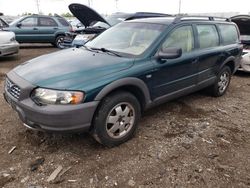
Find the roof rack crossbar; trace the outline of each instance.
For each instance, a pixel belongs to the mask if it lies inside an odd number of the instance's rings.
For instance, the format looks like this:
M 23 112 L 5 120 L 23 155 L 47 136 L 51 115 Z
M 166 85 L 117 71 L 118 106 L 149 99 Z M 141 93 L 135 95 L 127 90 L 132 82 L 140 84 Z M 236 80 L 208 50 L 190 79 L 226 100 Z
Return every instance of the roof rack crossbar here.
M 201 16 L 185 15 L 177 15 L 173 22 L 176 23 L 183 21 L 198 20 L 196 21 L 200 20 L 204 21 L 205 20 L 209 21 L 222 20 L 227 22 L 231 22 L 231 19 L 229 18 L 222 17 L 206 16 Z

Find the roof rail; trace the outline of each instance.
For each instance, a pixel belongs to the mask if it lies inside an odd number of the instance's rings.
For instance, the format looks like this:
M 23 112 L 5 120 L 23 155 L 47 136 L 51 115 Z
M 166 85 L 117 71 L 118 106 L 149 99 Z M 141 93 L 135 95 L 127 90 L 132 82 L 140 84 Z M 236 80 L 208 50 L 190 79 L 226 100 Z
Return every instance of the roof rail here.
M 229 18 L 222 17 L 206 16 L 201 16 L 185 15 L 177 15 L 173 22 L 173 23 L 177 23 L 183 21 L 188 21 L 193 20 L 198 21 L 200 20 L 205 21 L 203 20 L 208 21 L 217 21 L 215 20 L 219 21 L 218 20 L 229 22 L 231 22 L 231 19 Z

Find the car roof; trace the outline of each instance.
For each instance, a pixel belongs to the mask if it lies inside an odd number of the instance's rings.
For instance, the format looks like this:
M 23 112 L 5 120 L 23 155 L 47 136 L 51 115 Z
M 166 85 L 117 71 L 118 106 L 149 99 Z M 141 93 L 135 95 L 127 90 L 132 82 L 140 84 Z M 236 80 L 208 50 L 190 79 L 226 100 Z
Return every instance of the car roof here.
M 48 15 L 34 14 L 30 14 L 32 15 L 23 16 L 20 18 L 33 17 L 44 17 L 57 18 L 65 18 L 63 17 L 58 15 L 54 15 L 52 16 Z
M 153 23 L 165 25 L 168 25 L 174 21 L 175 17 L 155 17 L 151 18 L 147 18 L 137 19 L 126 21 L 127 22 L 134 22 L 149 23 Z
M 136 19 L 128 21 L 126 22 L 135 22 L 152 23 L 166 25 L 173 23 L 177 24 L 175 23 L 186 22 L 198 22 L 215 23 L 231 23 L 233 24 L 230 19 L 230 18 L 217 17 L 209 16 L 189 16 L 191 15 L 186 16 L 182 16 L 176 15 L 178 16 L 174 16 L 158 17 L 148 18 Z

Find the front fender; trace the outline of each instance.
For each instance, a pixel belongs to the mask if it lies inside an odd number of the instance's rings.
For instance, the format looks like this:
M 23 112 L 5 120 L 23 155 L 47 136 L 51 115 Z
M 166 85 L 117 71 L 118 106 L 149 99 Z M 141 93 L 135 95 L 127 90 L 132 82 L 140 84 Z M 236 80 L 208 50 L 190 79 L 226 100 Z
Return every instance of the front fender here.
M 123 78 L 115 81 L 111 83 L 106 86 L 99 92 L 95 98 L 95 100 L 99 101 L 101 100 L 111 92 L 121 87 L 128 86 L 134 86 L 138 88 L 143 94 L 145 99 L 146 105 L 146 106 L 151 103 L 150 94 L 149 90 L 146 84 L 141 80 L 137 78 L 129 77 L 127 78 Z

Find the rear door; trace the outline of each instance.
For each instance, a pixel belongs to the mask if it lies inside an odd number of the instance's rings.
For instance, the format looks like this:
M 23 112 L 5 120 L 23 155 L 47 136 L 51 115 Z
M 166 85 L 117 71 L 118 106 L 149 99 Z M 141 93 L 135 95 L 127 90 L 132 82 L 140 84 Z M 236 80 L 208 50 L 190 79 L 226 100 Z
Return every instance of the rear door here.
M 167 59 L 166 61 L 162 62 L 158 60 L 154 60 L 155 70 L 156 70 L 153 75 L 154 82 L 153 95 L 154 99 L 164 96 L 173 95 L 180 92 L 185 91 L 195 86 L 197 82 L 197 62 L 198 64 L 197 54 L 195 50 L 195 41 L 193 28 L 191 24 L 187 25 L 181 26 L 175 29 L 168 35 L 161 48 L 169 48 L 176 47 L 182 49 L 182 56 L 176 59 Z
M 196 27 L 198 46 L 197 53 L 199 54 L 198 71 L 199 72 L 198 79 L 198 83 L 202 83 L 211 81 L 211 83 L 217 74 L 216 69 L 216 67 L 220 64 L 223 48 L 220 44 L 220 40 L 216 25 L 212 24 L 205 24 L 201 23 L 203 24 L 196 24 Z
M 47 17 L 39 17 L 38 20 L 38 26 L 40 38 L 41 43 L 42 42 L 54 42 L 55 38 L 55 34 L 59 28 L 58 24 L 57 23 L 53 18 Z

